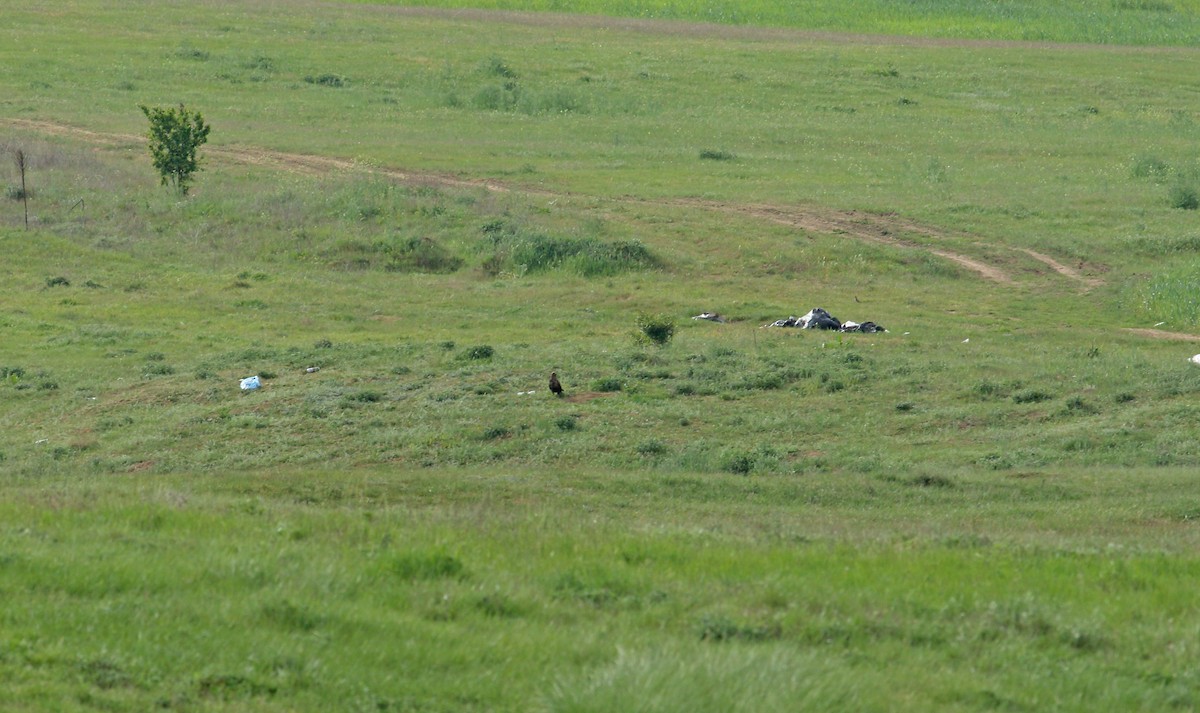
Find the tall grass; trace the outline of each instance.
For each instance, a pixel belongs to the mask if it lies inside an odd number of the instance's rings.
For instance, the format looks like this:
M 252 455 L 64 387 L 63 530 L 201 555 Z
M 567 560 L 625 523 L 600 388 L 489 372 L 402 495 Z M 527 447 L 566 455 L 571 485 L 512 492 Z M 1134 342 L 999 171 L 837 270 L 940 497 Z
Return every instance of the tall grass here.
M 1200 326 L 1200 261 L 1193 260 L 1187 263 L 1173 265 L 1162 272 L 1132 284 L 1127 290 L 1126 300 L 1145 321 L 1165 322 L 1175 329 L 1186 329 Z

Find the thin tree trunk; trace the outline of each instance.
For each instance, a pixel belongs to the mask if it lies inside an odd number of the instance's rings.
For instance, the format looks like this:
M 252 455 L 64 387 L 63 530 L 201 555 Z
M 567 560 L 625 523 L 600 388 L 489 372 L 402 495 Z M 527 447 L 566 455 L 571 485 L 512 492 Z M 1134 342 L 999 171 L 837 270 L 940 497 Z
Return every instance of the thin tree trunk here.
M 29 226 L 28 211 L 28 192 L 26 186 L 25 174 L 26 164 L 26 158 L 23 150 L 18 149 L 16 152 L 16 160 L 21 176 L 21 194 L 24 206 L 24 223 L 27 231 Z

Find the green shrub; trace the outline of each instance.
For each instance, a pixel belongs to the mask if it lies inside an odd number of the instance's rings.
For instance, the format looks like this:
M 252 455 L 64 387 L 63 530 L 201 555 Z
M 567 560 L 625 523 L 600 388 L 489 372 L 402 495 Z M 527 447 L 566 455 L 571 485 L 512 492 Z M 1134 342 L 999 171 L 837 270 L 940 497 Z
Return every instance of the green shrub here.
M 1027 389 L 1014 393 L 1012 397 L 1013 402 L 1018 404 L 1037 403 L 1052 399 L 1051 395 L 1043 391 L 1032 389 Z
M 480 439 L 484 441 L 496 440 L 505 438 L 512 434 L 509 428 L 501 426 L 494 426 L 485 430 L 481 435 Z
M 1175 209 L 1194 210 L 1200 209 L 1200 192 L 1195 185 L 1178 183 L 1172 186 L 1169 196 L 1170 205 Z
M 518 97 L 518 89 L 515 82 L 507 82 L 503 84 L 490 83 L 480 86 L 475 92 L 471 100 L 472 108 L 483 111 L 505 111 L 513 109 L 517 105 Z
M 657 456 L 666 453 L 668 447 L 662 442 L 655 439 L 651 439 L 638 444 L 635 448 L 635 452 L 644 456 Z
M 481 73 L 502 77 L 508 79 L 515 79 L 518 75 L 503 59 L 497 56 L 491 56 L 483 61 L 480 67 Z
M 514 271 L 535 272 L 563 269 L 586 277 L 609 276 L 629 271 L 657 267 L 658 261 L 640 241 L 605 241 L 589 237 L 580 238 L 551 236 L 523 231 L 514 227 L 493 222 L 484 226 L 485 244 L 493 253 L 484 266 L 487 273 L 496 274 L 505 266 Z
M 182 47 L 175 52 L 175 56 L 181 59 L 196 61 L 208 61 L 211 56 L 209 52 L 195 48 L 187 47 Z
M 595 380 L 591 383 L 591 390 L 599 392 L 618 392 L 622 390 L 623 384 L 620 379 L 613 377 L 608 377 Z
M 516 110 L 522 113 L 530 115 L 559 114 L 572 113 L 581 114 L 589 112 L 589 106 L 585 96 L 578 91 L 568 87 L 558 87 L 541 91 L 523 91 L 516 97 L 515 106 Z
M 314 76 L 310 75 L 304 77 L 304 81 L 311 84 L 336 88 L 340 88 L 349 85 L 349 80 L 342 76 L 329 73 Z
M 942 475 L 925 475 L 915 476 L 907 481 L 907 484 L 920 487 L 925 487 L 946 488 L 953 487 L 954 484 L 952 480 Z
M 735 155 L 729 152 L 718 150 L 706 150 L 708 149 L 700 151 L 699 158 L 703 160 L 726 161 L 731 161 L 735 159 Z
M 491 593 L 480 597 L 475 603 L 475 608 L 486 616 L 494 618 L 511 618 L 521 616 L 522 608 L 501 593 Z
M 660 346 L 664 346 L 670 342 L 676 330 L 676 324 L 673 317 L 664 314 L 650 315 L 642 313 L 636 317 L 636 324 L 642 338 Z
M 756 459 L 754 454 L 749 452 L 736 451 L 728 451 L 722 455 L 720 462 L 720 468 L 725 471 L 735 474 L 742 475 L 746 475 L 750 473 L 754 470 Z
M 494 348 L 488 345 L 479 345 L 468 348 L 461 354 L 461 358 L 469 360 L 490 360 L 494 355 Z
M 751 626 L 740 624 L 728 618 L 719 616 L 709 616 L 702 619 L 698 628 L 699 638 L 704 641 L 719 642 L 736 641 L 760 641 L 777 638 L 782 634 L 779 626 Z
M 411 238 L 391 246 L 383 252 L 389 257 L 384 269 L 392 272 L 403 271 L 407 272 L 450 273 L 459 269 L 464 261 L 451 253 L 438 243 L 428 238 Z
M 1171 170 L 1169 164 L 1157 156 L 1151 155 L 1143 155 L 1134 159 L 1131 169 L 1131 173 L 1135 178 L 1144 179 L 1150 179 L 1161 182 L 1168 176 Z
M 464 567 L 461 561 L 450 555 L 439 553 L 407 553 L 397 557 L 391 562 L 390 569 L 392 573 L 402 580 L 409 581 L 459 578 L 464 575 Z
M 382 401 L 383 395 L 376 391 L 364 390 L 345 395 L 343 399 L 343 404 L 350 405 L 368 403 L 376 403 Z

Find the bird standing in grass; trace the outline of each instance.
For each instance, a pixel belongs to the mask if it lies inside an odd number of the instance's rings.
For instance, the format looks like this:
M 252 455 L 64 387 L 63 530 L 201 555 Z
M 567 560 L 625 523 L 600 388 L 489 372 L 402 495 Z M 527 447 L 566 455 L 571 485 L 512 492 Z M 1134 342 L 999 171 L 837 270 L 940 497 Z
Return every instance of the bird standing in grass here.
M 556 397 L 562 397 L 563 393 L 563 388 L 559 380 L 558 380 L 556 372 L 552 372 L 549 379 L 549 389 Z

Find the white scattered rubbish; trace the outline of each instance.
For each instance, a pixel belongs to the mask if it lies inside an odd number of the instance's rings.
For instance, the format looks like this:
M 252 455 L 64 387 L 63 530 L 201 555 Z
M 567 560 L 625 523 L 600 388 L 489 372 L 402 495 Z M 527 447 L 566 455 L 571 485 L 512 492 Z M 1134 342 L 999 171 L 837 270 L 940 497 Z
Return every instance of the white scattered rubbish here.
M 1167 323 L 1164 321 L 1160 321 L 1153 326 L 1155 327 L 1159 327 L 1164 325 Z
M 38 445 L 48 443 L 48 439 L 46 438 L 42 438 L 44 439 L 39 439 L 35 441 L 35 444 Z
M 767 327 L 793 327 L 801 329 L 816 329 L 835 330 L 845 332 L 855 332 L 872 333 L 889 331 L 882 326 L 870 321 L 860 323 L 852 321 L 843 323 L 822 308 L 817 307 L 811 310 L 802 317 L 790 316 L 786 319 L 780 319 L 762 326 Z
M 531 390 L 527 391 L 521 391 L 516 395 L 532 395 L 536 393 L 536 390 Z
M 704 320 L 725 323 L 727 319 L 718 313 L 705 311 L 698 315 L 692 317 L 693 320 Z
M 904 332 L 903 335 L 909 335 L 912 333 L 908 332 Z
M 243 390 L 255 390 L 260 388 L 261 384 L 260 377 L 256 375 L 250 377 L 244 378 L 240 380 L 240 388 Z
M 1200 354 L 1196 354 L 1189 359 L 1189 361 L 1195 364 L 1200 365 Z
M 961 342 L 965 344 L 970 342 L 970 340 L 968 337 Z
M 307 373 L 314 373 L 319 371 L 320 367 L 316 366 L 312 366 L 305 369 L 306 374 Z

